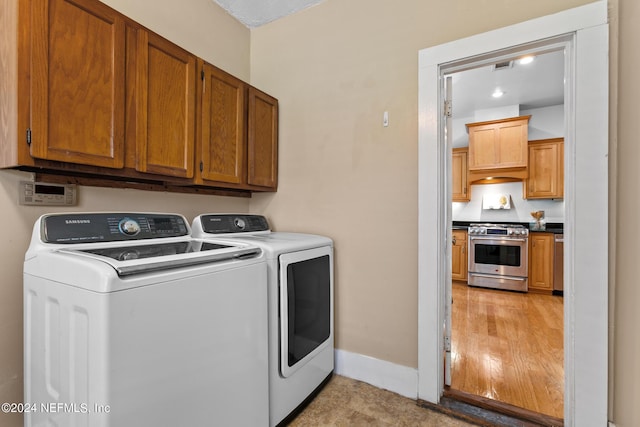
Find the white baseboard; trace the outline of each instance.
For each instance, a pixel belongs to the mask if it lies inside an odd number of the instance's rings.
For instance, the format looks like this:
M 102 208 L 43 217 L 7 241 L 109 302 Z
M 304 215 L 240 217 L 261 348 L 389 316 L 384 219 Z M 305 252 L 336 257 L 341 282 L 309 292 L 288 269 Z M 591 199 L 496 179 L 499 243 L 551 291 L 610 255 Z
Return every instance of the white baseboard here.
M 418 372 L 416 368 L 412 368 L 360 354 L 350 352 L 343 350 L 335 349 L 335 373 L 350 378 L 365 382 L 379 388 L 391 391 L 412 399 L 417 399 L 418 381 Z

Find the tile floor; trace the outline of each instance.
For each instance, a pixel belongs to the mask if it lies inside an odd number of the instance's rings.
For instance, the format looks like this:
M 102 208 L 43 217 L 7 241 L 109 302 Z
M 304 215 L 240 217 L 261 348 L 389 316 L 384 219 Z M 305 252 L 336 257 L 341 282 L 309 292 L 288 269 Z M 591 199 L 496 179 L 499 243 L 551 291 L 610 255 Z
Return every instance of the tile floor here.
M 415 400 L 410 399 L 389 391 L 383 390 L 362 382 L 340 376 L 335 375 L 316 397 L 288 426 L 293 427 L 326 426 L 426 426 L 449 427 L 463 427 L 475 425 L 417 405 Z

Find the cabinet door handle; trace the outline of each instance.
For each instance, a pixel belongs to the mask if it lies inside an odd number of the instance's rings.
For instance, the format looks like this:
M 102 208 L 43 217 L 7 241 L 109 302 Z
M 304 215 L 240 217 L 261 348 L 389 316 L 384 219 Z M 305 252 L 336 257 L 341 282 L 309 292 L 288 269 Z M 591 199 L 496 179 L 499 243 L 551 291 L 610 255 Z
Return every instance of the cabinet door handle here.
M 454 235 L 452 238 L 452 244 L 455 245 L 456 245 L 456 238 Z

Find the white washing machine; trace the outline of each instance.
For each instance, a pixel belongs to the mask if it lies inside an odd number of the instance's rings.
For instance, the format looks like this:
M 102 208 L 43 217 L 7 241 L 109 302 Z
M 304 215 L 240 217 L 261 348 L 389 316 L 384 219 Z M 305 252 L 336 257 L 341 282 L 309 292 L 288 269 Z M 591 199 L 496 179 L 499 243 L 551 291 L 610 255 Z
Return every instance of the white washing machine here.
M 139 213 L 75 213 L 46 215 L 36 221 L 24 265 L 24 390 L 26 426 L 154 427 L 159 426 L 268 426 L 268 371 L 266 263 L 264 253 L 259 247 L 238 241 L 220 243 L 191 238 L 189 225 L 182 215 Z
M 259 247 L 266 253 L 268 270 L 269 330 L 269 390 L 270 426 L 284 424 L 309 402 L 331 377 L 334 367 L 333 283 L 333 241 L 327 237 L 301 233 L 271 232 L 267 221 L 263 216 L 236 214 L 204 214 L 195 218 L 192 227 L 192 236 L 200 238 L 227 239 L 232 242 L 241 242 Z

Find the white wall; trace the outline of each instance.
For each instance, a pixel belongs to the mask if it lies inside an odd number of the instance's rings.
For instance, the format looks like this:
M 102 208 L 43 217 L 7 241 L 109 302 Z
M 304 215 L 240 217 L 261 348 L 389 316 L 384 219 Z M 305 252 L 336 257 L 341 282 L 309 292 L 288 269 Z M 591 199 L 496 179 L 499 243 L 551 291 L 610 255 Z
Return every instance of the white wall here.
M 479 184 L 471 186 L 471 202 L 453 202 L 452 207 L 452 220 L 457 221 L 507 222 L 530 222 L 532 218 L 529 212 L 541 210 L 545 211 L 545 222 L 564 222 L 564 200 L 527 200 L 522 198 L 523 186 L 522 182 L 512 182 L 499 184 Z M 485 194 L 511 194 L 511 209 L 487 210 L 482 210 L 482 199 Z

